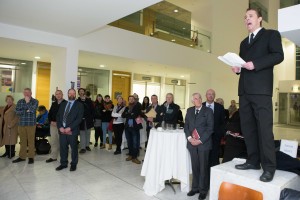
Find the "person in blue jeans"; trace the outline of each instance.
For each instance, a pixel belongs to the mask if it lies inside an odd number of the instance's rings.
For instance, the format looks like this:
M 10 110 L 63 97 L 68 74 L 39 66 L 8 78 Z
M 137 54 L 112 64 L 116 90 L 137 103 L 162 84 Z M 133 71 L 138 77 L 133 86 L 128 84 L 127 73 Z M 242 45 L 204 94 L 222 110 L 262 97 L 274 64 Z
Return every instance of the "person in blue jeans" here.
M 114 107 L 114 106 L 111 100 L 109 95 L 105 95 L 104 99 L 104 103 L 103 104 L 104 108 L 102 111 L 102 123 L 103 141 L 103 145 L 99 148 L 104 149 L 105 147 L 106 139 L 106 135 L 108 132 L 109 140 L 109 146 L 108 150 L 111 150 L 112 148 L 112 131 L 108 129 L 109 125 L 110 121 L 111 123 L 112 118 L 111 114 Z
M 138 118 L 141 114 L 141 104 L 137 103 L 135 100 L 134 96 L 130 96 L 129 95 L 128 100 L 129 105 L 127 106 L 122 114 L 122 117 L 126 119 L 125 124 L 125 133 L 129 150 L 129 155 L 126 159 L 126 161 L 132 161 L 132 162 L 137 164 L 141 164 L 141 160 L 138 160 L 139 144 L 140 143 L 139 138 L 139 134 L 140 134 L 139 130 L 142 129 L 142 125 L 139 121 L 137 122 L 136 118 Z

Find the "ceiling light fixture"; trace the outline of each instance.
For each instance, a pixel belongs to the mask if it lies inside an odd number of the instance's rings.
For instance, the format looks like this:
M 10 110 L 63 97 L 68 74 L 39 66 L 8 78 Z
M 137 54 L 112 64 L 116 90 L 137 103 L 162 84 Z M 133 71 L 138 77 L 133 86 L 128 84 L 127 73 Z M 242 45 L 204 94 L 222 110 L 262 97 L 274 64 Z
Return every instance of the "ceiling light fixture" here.
M 23 62 L 22 64 L 21 62 L 21 65 L 25 65 L 27 64 Z
M 173 39 L 170 41 L 174 42 L 177 40 Z
M 179 12 L 176 8 L 174 11 L 175 13 Z
M 184 75 L 179 76 L 182 78 L 184 78 Z
M 104 68 L 106 66 L 102 64 L 98 66 L 101 68 Z
M 40 57 L 38 56 L 33 57 L 36 59 L 40 59 Z
M 187 28 L 184 27 L 181 29 L 185 30 Z
M 190 44 L 191 47 L 193 47 L 193 44 Z

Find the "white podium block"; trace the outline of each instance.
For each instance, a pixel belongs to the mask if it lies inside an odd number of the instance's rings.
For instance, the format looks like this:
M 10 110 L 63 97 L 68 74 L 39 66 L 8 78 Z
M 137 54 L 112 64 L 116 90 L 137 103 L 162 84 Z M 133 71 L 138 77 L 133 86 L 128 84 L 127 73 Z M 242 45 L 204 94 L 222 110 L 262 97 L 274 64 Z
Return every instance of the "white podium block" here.
M 218 200 L 218 195 L 220 186 L 222 182 L 228 182 L 234 184 L 239 185 L 261 192 L 264 200 L 279 200 L 280 196 L 280 192 L 285 188 L 289 188 L 299 190 L 300 188 L 300 179 L 297 174 L 279 170 L 276 170 L 275 175 L 273 181 L 266 183 L 259 180 L 259 178 L 263 172 L 263 170 L 239 170 L 235 169 L 235 165 L 244 163 L 246 161 L 243 159 L 237 159 L 237 158 L 232 161 L 222 164 L 216 166 L 211 168 L 210 189 L 209 200 Z

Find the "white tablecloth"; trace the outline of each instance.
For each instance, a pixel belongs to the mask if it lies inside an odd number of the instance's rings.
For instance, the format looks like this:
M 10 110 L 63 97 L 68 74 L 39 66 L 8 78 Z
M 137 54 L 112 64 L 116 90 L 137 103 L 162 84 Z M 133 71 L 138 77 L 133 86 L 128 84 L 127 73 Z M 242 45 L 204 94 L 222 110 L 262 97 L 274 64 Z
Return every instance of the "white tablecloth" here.
M 191 172 L 191 166 L 190 155 L 186 147 L 187 141 L 183 130 L 171 130 L 159 132 L 153 128 L 150 133 L 147 149 L 142 168 L 141 176 L 145 176 L 145 182 L 143 188 L 146 194 L 150 196 L 154 195 L 161 191 L 165 188 L 165 180 L 169 180 L 173 178 L 180 180 L 181 184 L 181 192 L 188 192 L 190 188 L 189 187 L 189 175 Z

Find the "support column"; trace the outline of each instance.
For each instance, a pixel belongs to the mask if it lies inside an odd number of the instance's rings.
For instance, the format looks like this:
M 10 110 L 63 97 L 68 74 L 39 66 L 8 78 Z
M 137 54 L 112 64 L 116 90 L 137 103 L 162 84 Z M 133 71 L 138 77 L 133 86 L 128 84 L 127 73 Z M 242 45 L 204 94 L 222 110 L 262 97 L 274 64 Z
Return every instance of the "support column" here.
M 78 59 L 79 51 L 77 47 L 66 47 L 68 48 L 63 48 L 59 51 L 55 52 L 57 53 L 53 55 L 51 62 L 51 69 L 50 90 L 50 95 L 55 94 L 56 88 L 57 87 L 59 88 L 58 89 L 62 90 L 64 94 L 64 98 L 67 99 L 67 92 L 71 87 L 71 81 L 74 82 L 75 86 L 74 88 L 77 89 L 77 79 L 78 63 Z

